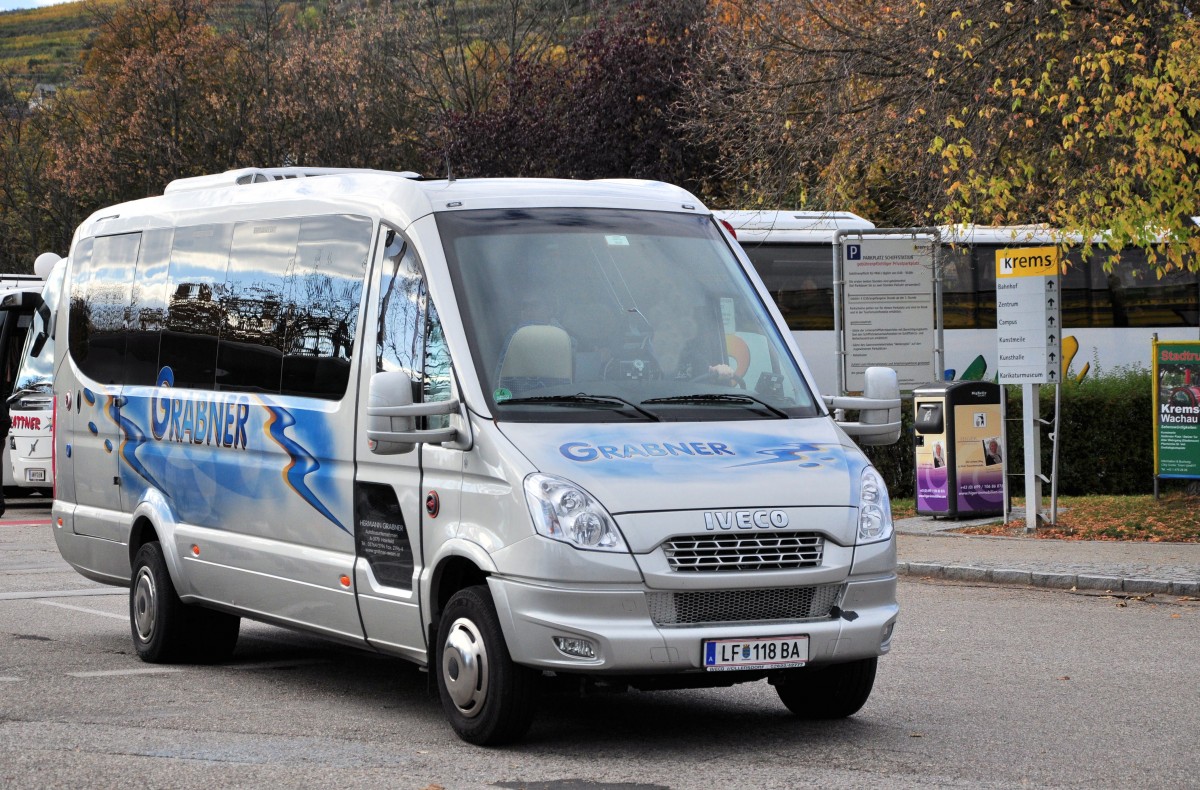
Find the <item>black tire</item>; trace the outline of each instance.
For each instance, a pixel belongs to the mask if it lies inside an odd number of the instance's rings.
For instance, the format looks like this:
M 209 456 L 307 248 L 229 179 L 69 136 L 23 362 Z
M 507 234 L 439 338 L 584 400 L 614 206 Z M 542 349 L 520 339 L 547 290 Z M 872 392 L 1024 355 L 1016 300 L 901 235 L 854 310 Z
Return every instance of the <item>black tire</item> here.
M 180 662 L 213 663 L 227 659 L 235 648 L 240 626 L 240 617 L 185 604 L 179 599 L 169 575 L 161 546 L 157 541 L 143 544 L 135 556 L 129 602 L 131 631 L 136 651 L 141 659 L 150 663 L 171 663 Z
M 873 657 L 850 662 L 822 667 L 808 667 L 787 672 L 775 685 L 776 691 L 782 701 L 793 714 L 804 719 L 835 719 L 848 717 L 859 711 L 867 701 L 873 688 L 878 659 Z
M 447 603 L 442 613 L 438 632 L 435 665 L 440 699 L 452 727 L 462 740 L 479 745 L 495 745 L 512 742 L 523 736 L 532 722 L 536 707 L 538 673 L 514 663 L 506 646 L 490 593 L 486 586 L 475 586 L 456 592 Z

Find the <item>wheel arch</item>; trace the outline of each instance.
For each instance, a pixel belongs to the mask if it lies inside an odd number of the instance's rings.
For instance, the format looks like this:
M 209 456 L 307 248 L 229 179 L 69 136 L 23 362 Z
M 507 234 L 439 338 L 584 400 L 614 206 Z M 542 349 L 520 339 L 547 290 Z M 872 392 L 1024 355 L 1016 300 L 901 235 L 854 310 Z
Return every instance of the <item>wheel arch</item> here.
M 146 492 L 146 496 L 137 506 L 132 513 L 128 544 L 129 567 L 132 571 L 134 559 L 139 549 L 148 542 L 157 541 L 161 544 L 168 572 L 177 591 L 182 594 L 190 585 L 185 584 L 179 564 L 179 555 L 174 544 L 174 513 L 160 492 L 151 488 Z

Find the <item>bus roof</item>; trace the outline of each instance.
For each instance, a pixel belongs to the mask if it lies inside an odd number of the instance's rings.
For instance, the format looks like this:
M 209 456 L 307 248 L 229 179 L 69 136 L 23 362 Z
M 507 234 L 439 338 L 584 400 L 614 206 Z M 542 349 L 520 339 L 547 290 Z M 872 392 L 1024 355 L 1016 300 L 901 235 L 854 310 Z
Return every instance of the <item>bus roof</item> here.
M 494 208 L 574 207 L 625 208 L 708 214 L 708 210 L 688 191 L 662 182 L 616 179 L 587 181 L 560 179 L 483 179 L 423 180 L 411 173 L 345 169 L 251 168 L 171 182 L 162 196 L 133 201 L 97 211 L 81 225 L 78 234 L 82 237 L 170 225 L 177 222 L 214 221 L 226 212 L 232 221 L 245 213 L 245 207 L 275 204 L 283 216 L 335 211 L 387 218 L 403 227 L 429 213 Z

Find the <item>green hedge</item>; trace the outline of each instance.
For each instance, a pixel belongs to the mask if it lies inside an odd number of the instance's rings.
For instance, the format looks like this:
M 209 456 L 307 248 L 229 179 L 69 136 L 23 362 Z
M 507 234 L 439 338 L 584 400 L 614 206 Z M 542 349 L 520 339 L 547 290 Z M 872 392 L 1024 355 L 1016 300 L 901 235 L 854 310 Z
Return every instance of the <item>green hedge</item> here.
M 1115 494 L 1122 495 L 1153 493 L 1153 419 L 1151 375 L 1147 369 L 1118 369 L 1101 377 L 1088 377 L 1079 382 L 1069 380 L 1061 385 L 1062 433 L 1059 448 L 1059 495 Z M 905 403 L 901 440 L 894 445 L 864 449 L 883 476 L 894 497 L 913 498 L 915 489 L 912 403 Z M 1010 489 L 1015 495 L 1024 496 L 1023 465 L 1024 461 L 1021 386 L 1006 386 L 1008 399 L 1007 452 Z M 1042 426 L 1042 472 L 1049 478 L 1052 466 L 1050 426 Z M 1041 416 L 1047 420 L 1053 419 L 1055 387 L 1041 387 Z

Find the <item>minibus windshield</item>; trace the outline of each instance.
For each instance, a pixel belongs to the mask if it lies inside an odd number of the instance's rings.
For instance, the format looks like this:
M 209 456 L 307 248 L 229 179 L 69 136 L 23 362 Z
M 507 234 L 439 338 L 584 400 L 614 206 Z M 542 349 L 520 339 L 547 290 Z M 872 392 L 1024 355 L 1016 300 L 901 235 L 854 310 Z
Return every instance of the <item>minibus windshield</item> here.
M 439 214 L 438 224 L 478 375 L 499 420 L 565 422 L 787 419 L 819 414 L 815 401 L 763 303 L 711 217 L 661 212 L 608 209 L 555 208 L 466 211 Z

